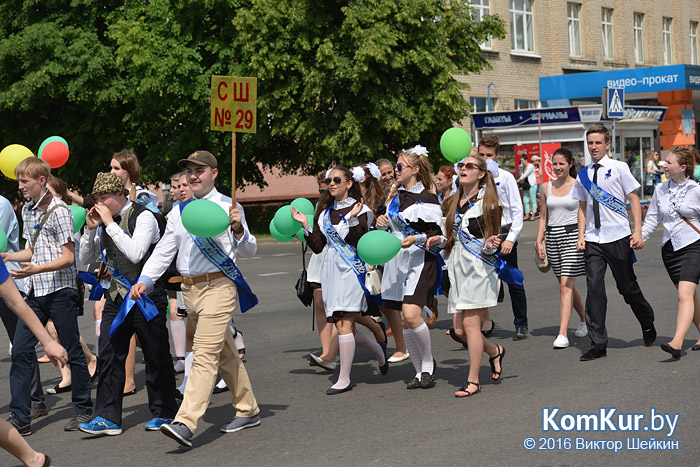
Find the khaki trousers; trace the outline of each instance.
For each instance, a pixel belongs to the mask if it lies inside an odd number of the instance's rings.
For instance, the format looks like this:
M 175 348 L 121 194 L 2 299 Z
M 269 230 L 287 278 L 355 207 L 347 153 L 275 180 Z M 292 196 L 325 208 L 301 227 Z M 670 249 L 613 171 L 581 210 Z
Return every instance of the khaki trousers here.
M 184 423 L 194 434 L 199 420 L 203 415 L 210 401 L 218 370 L 233 395 L 232 404 L 236 409 L 236 415 L 244 417 L 252 417 L 260 412 L 244 365 L 241 361 L 229 328 L 234 310 L 236 306 L 237 290 L 235 283 L 224 277 L 207 282 L 190 285 L 182 284 L 182 291 L 189 318 L 193 323 L 195 330 L 193 345 L 193 360 L 186 386 L 182 403 L 174 421 Z

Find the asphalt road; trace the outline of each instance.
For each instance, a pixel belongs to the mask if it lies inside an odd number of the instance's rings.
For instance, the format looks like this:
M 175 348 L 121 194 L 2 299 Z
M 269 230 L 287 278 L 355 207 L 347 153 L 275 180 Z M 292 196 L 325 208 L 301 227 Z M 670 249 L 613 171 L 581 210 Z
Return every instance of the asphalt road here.
M 491 384 L 486 357 L 481 368 L 482 393 L 468 399 L 455 399 L 453 393 L 466 377 L 467 353 L 444 334 L 451 324 L 442 298 L 439 319 L 430 334 L 437 365 L 437 385 L 431 390 L 407 391 L 405 385 L 412 376 L 412 365 L 408 361 L 391 366 L 387 376 L 380 375 L 370 354 L 358 349 L 352 372 L 354 390 L 331 398 L 324 393 L 337 376 L 308 365 L 307 354 L 320 348 L 317 332 L 311 330 L 312 310 L 301 306 L 293 291 L 301 267 L 299 244 L 263 243 L 254 259 L 240 260 L 240 268 L 261 300 L 259 306 L 244 315 L 236 315 L 236 325 L 244 332 L 247 351 L 246 365 L 262 412 L 261 426 L 231 434 L 221 434 L 217 428 L 233 416 L 229 393 L 215 395 L 194 437 L 194 449 L 185 449 L 159 433 L 144 432 L 142 425 L 150 419 L 144 385 L 144 366 L 137 364 L 137 394 L 124 400 L 124 433 L 117 437 L 92 438 L 84 434 L 63 432 L 62 426 L 73 413 L 69 394 L 47 397 L 51 414 L 34 422 L 35 433 L 26 439 L 37 449 L 49 453 L 57 466 L 116 465 L 220 466 L 339 465 L 558 465 L 699 465 L 700 453 L 697 434 L 700 415 L 697 400 L 700 352 L 686 352 L 680 361 L 672 361 L 657 345 L 671 338 L 675 328 L 676 294 L 660 259 L 660 231 L 637 256 L 639 260 L 635 268 L 646 297 L 655 309 L 659 337 L 654 347 L 643 347 L 639 325 L 608 274 L 608 331 L 610 338 L 607 358 L 581 363 L 578 357 L 589 348 L 589 339 L 572 337 L 577 319 L 570 326 L 571 348 L 552 350 L 558 327 L 558 287 L 553 273 L 540 274 L 531 258 L 536 224 L 528 221 L 521 237 L 519 255 L 528 297 L 531 338 L 515 343 L 509 299 L 491 312 L 497 324 L 492 340 L 507 349 L 501 384 Z M 5 333 L 0 329 L 0 387 L 3 413 L 8 414 L 10 361 Z M 609 414 L 609 408 L 617 409 L 609 424 L 603 422 L 598 431 L 584 431 L 586 425 L 572 426 L 577 414 Z M 80 320 L 82 334 L 89 343 L 94 342 L 94 327 L 88 311 Z M 59 373 L 49 365 L 41 365 L 45 388 L 59 382 Z M 651 412 L 679 417 L 670 437 L 668 422 L 651 416 Z M 618 414 L 638 414 L 639 426 L 625 429 L 627 417 L 618 420 Z M 651 449 L 630 449 L 639 441 L 665 441 Z M 0 451 L 0 465 L 17 465 L 12 456 Z M 699 336 L 693 327 L 684 345 L 688 350 Z M 560 408 L 548 424 L 545 409 Z M 585 295 L 585 281 L 580 279 L 577 287 Z

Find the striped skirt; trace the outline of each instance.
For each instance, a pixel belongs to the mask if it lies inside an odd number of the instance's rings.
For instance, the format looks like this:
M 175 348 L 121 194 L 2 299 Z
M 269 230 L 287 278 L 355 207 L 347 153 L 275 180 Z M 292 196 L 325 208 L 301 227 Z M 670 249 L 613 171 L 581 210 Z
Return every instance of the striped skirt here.
M 578 229 L 576 224 L 563 226 L 548 226 L 546 232 L 546 254 L 549 262 L 556 277 L 577 277 L 585 275 L 585 271 L 584 252 L 577 251 L 576 246 L 578 235 Z

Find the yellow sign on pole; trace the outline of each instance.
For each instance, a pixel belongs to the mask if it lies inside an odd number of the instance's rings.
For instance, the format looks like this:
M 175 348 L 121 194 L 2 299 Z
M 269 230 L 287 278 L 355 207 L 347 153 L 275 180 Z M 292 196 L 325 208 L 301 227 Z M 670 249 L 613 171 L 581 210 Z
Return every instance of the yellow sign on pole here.
M 246 133 L 256 133 L 257 78 L 251 77 L 244 77 L 222 76 L 213 75 L 211 82 L 211 99 L 210 126 L 211 130 L 239 132 Z

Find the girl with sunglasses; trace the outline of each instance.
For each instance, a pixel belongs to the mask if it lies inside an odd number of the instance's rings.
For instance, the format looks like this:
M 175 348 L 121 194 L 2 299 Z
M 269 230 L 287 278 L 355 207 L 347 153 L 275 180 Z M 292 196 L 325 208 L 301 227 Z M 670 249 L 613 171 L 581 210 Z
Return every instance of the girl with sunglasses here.
M 354 260 L 358 259 L 356 252 L 357 243 L 362 235 L 367 232 L 374 218 L 371 210 L 362 203 L 359 185 L 353 179 L 353 173 L 345 167 L 336 166 L 327 177 L 328 191 L 323 197 L 316 211 L 313 225 L 309 224 L 305 215 L 292 208 L 292 216 L 303 225 L 305 240 L 314 253 L 321 253 L 326 245 L 328 246 L 323 266 L 321 283 L 333 286 L 322 286 L 322 294 L 327 320 L 335 324 L 337 330 L 340 350 L 340 374 L 337 382 L 326 391 L 329 396 L 352 390 L 350 375 L 356 345 L 373 353 L 377 359 L 381 373 L 385 375 L 389 368 L 386 356 L 386 337 L 380 345 L 355 329 L 355 321 L 367 312 L 368 305 L 364 290 L 352 266 Z
M 481 322 L 488 308 L 497 305 L 500 282 L 497 269 L 482 259 L 492 257 L 500 243 L 500 225 L 501 213 L 496 186 L 492 175 L 487 169 L 486 161 L 478 155 L 469 157 L 459 165 L 459 187 L 456 195 L 449 198 L 444 205 L 446 223 L 444 236 L 430 237 L 428 245 L 441 244 L 448 254 L 448 273 L 451 284 L 448 302 L 448 313 L 458 315 L 454 323 L 466 336 L 470 363 L 467 380 L 461 388 L 455 393 L 455 397 L 467 397 L 480 392 L 479 370 L 484 351 L 488 353 L 492 380 L 500 381 L 505 348 L 490 342 L 481 332 Z
M 387 214 L 377 217 L 377 228 L 387 229 L 402 242 L 403 249 L 385 265 L 382 283 L 382 297 L 386 308 L 402 311 L 405 343 L 416 372 L 414 377 L 408 384 L 407 389 L 430 388 L 435 384 L 435 362 L 432 355 L 429 330 L 422 317 L 423 307 L 431 304 L 435 294 L 435 288 L 439 273 L 438 256 L 435 251 L 429 251 L 426 246 L 427 239 L 440 233 L 441 208 L 433 186 L 431 166 L 427 159 L 427 150 L 420 145 L 400 153 L 395 171 L 397 184 L 390 191 L 387 201 Z

